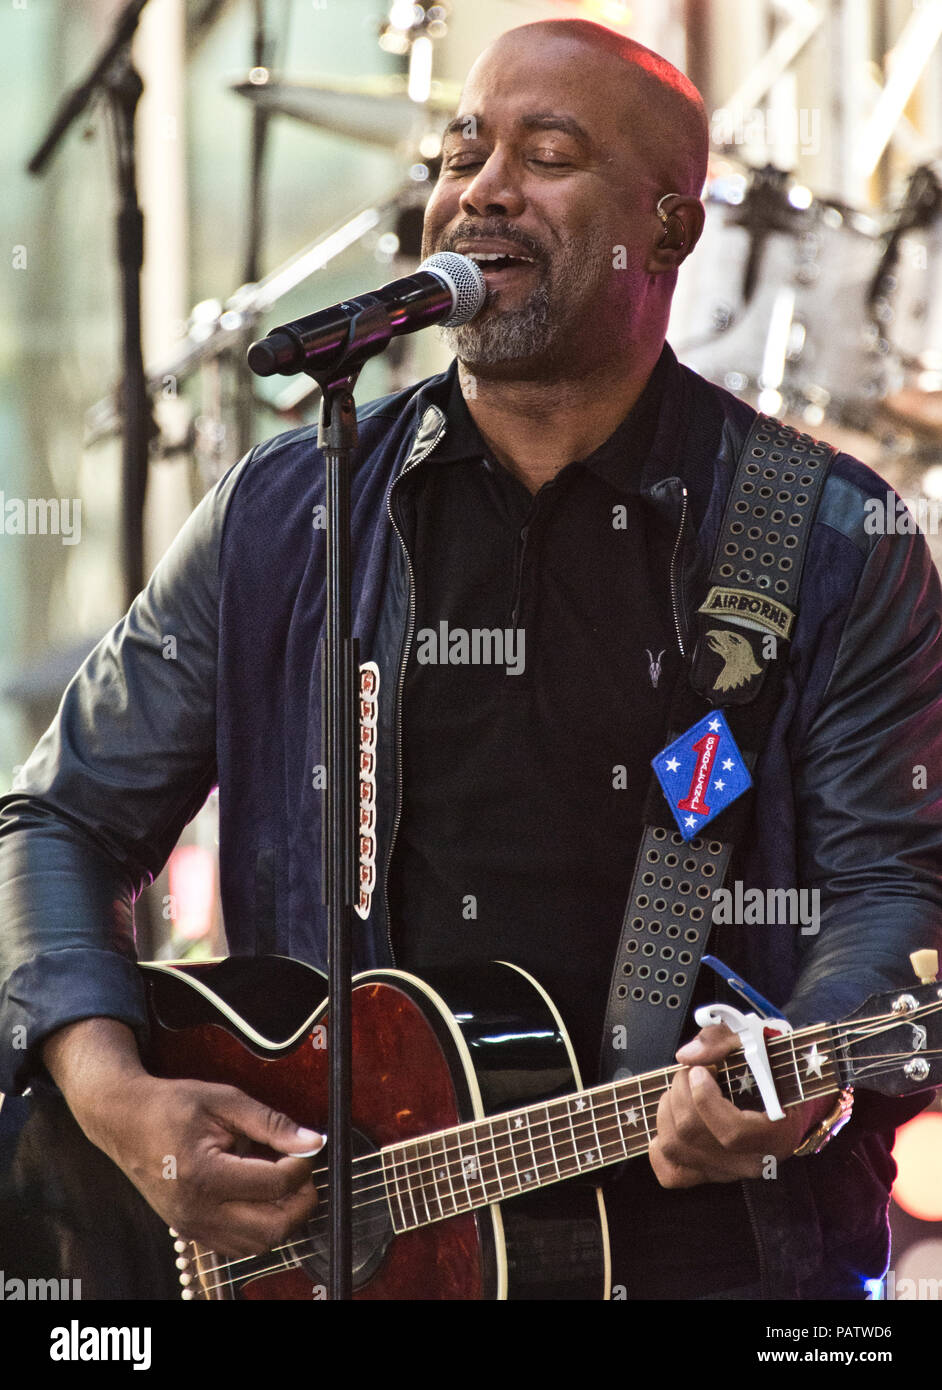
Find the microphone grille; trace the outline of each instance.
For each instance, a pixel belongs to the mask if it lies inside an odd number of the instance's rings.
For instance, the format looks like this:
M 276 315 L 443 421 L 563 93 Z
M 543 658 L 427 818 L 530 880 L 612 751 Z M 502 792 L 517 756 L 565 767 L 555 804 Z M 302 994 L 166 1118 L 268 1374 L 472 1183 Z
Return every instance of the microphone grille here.
M 454 302 L 453 314 L 440 326 L 450 327 L 462 324 L 473 318 L 483 306 L 487 293 L 487 289 L 483 274 L 478 266 L 467 257 L 453 252 L 439 252 L 425 259 L 417 270 L 431 272 L 445 282 L 452 291 Z

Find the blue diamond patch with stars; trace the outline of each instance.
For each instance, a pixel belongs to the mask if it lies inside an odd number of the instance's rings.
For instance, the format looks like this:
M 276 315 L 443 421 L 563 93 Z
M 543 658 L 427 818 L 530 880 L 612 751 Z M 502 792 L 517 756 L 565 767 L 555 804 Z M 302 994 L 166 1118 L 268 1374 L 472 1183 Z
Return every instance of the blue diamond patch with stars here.
M 692 839 L 752 785 L 752 779 L 727 723 L 721 711 L 712 711 L 656 756 L 651 762 L 684 839 Z

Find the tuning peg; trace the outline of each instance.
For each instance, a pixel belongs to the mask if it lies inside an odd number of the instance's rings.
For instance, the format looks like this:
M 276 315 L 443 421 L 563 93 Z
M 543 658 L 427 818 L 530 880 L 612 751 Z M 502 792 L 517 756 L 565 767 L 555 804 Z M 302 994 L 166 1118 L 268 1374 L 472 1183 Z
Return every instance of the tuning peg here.
M 916 975 L 922 984 L 930 984 L 935 982 L 938 974 L 939 966 L 939 958 L 938 951 L 934 949 L 923 949 L 910 954 L 909 958 Z

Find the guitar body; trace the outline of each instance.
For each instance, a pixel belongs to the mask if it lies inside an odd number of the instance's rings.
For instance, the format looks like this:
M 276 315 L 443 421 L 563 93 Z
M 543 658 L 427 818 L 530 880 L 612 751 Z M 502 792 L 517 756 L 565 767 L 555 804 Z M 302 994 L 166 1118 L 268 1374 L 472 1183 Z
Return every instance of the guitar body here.
M 581 1084 L 565 1030 L 549 998 L 529 975 L 513 966 L 498 963 L 477 974 L 436 978 L 432 984 L 400 971 L 378 971 L 357 977 L 352 999 L 354 1158 L 449 1127 L 578 1091 Z M 366 1220 L 354 1221 L 354 1299 L 364 1300 L 600 1299 L 609 1293 L 608 1243 L 602 1195 L 590 1179 L 576 1179 L 397 1232 L 381 1177 Z M 143 967 L 152 1022 L 152 1042 L 145 1064 L 158 1075 L 231 1084 L 315 1131 L 327 1130 L 329 1025 L 323 975 L 287 957 L 232 958 L 213 964 Z M 304 1251 L 300 1264 L 276 1253 L 237 1263 L 238 1278 L 218 1272 L 215 1259 L 192 1244 L 195 1297 L 300 1300 L 325 1296 L 327 1223 L 315 1216 L 292 1249 Z

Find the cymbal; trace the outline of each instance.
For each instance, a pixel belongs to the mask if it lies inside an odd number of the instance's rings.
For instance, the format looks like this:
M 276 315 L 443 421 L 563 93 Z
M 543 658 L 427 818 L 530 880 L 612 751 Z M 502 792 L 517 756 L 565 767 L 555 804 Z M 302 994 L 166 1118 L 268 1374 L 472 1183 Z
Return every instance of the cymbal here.
M 415 135 L 416 116 L 422 112 L 443 116 L 450 115 L 457 107 L 461 88 L 455 83 L 433 82 L 429 102 L 421 104 L 409 100 L 406 77 L 390 76 L 352 79 L 320 78 L 315 81 L 299 82 L 244 80 L 231 84 L 231 90 L 272 114 L 286 115 L 314 126 L 372 144 L 395 148 Z

